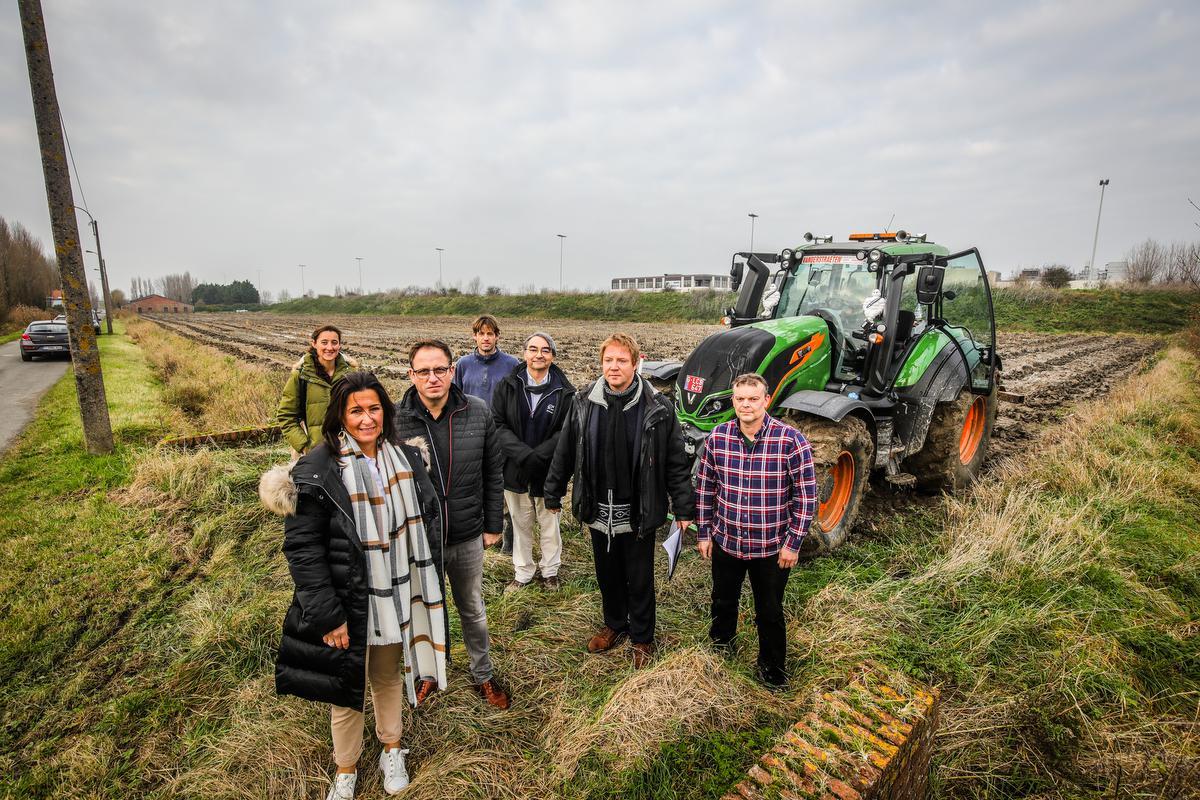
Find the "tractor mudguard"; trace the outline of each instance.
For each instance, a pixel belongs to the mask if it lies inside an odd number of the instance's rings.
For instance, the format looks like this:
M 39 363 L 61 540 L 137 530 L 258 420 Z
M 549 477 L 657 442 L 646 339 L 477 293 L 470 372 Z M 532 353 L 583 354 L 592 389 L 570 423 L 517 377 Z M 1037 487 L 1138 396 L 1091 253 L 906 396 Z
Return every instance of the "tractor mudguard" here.
M 935 407 L 941 403 L 954 402 L 964 387 L 968 385 L 968 374 L 961 355 L 956 347 L 948 345 L 936 356 L 919 381 L 912 386 L 901 391 L 901 398 L 912 398 L 917 407 L 909 424 L 900 423 L 901 429 L 896 432 L 906 441 L 905 456 L 912 455 L 923 448 Z
M 641 363 L 641 374 L 645 377 L 665 381 L 674 381 L 682 367 L 682 361 L 666 360 L 647 360 Z
M 876 421 L 870 407 L 861 401 L 830 392 L 811 390 L 800 390 L 787 396 L 777 407 L 811 415 L 839 422 L 852 412 L 863 419 L 871 433 L 873 439 L 876 435 Z

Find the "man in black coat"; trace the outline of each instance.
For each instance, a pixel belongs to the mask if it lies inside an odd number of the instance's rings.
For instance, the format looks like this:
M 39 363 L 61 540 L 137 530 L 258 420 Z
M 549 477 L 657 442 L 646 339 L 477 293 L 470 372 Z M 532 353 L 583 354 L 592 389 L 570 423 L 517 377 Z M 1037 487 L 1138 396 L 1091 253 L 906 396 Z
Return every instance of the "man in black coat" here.
M 588 642 L 589 653 L 608 651 L 627 635 L 632 641 L 635 667 L 645 666 L 654 654 L 655 602 L 653 575 L 655 531 L 667 522 L 669 500 L 679 525 L 686 530 L 694 516 L 695 500 L 680 427 L 670 402 L 636 372 L 640 350 L 633 337 L 619 333 L 609 336 L 600 347 L 602 378 L 577 392 L 554 455 L 545 484 L 545 506 L 552 510 L 561 509 L 561 500 L 573 476 L 572 510 L 576 518 L 590 529 L 598 583 L 602 593 L 604 625 Z
M 453 594 L 476 688 L 488 703 L 501 709 L 509 707 L 508 695 L 495 678 L 489 654 L 490 644 L 482 586 L 484 546 L 492 546 L 501 538 L 503 503 L 503 460 L 492 415 L 482 400 L 466 395 L 454 385 L 451 348 L 440 340 L 426 340 L 415 343 L 409 352 L 409 376 L 413 384 L 396 406 L 397 439 L 404 441 L 416 436 L 427 440 L 430 451 L 430 474 L 442 507 L 445 536 L 443 552 L 444 572 Z
M 523 353 L 525 360 L 500 382 L 493 394 L 492 410 L 505 460 L 504 475 L 505 502 L 514 526 L 513 549 L 514 579 L 506 588 L 506 593 L 528 587 L 535 576 L 535 566 L 539 569 L 544 587 L 553 590 L 559 587 L 558 573 L 561 561 L 562 542 L 558 515 L 548 510 L 544 502 L 544 483 L 575 389 L 566 376 L 553 362 L 557 354 L 556 345 L 549 333 L 537 332 L 527 338 Z M 533 550 L 535 521 L 540 527 L 540 563 L 534 565 Z

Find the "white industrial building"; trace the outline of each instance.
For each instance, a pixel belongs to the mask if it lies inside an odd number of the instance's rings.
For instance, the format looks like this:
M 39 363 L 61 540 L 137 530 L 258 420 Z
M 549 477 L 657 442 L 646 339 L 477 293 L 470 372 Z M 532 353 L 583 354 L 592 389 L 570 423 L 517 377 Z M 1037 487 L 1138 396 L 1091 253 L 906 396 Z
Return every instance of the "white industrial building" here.
M 655 291 L 682 291 L 687 292 L 705 290 L 730 291 L 730 275 L 698 274 L 664 274 L 662 275 L 611 279 L 611 291 L 633 290 L 650 292 Z

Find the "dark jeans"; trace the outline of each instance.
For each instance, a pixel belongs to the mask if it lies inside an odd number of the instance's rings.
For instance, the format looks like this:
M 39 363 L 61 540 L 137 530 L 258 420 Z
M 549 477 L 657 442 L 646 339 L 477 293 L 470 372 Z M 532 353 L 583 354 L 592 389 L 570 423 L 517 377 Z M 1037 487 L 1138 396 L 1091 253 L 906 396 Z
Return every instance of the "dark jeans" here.
M 748 574 L 754 599 L 755 620 L 759 638 L 758 667 L 767 675 L 782 677 L 785 673 L 786 651 L 786 627 L 782 604 L 790 569 L 781 569 L 778 565 L 778 556 L 743 560 L 730 555 L 714 543 L 712 550 L 712 576 L 713 580 L 710 637 L 715 644 L 727 644 L 733 640 L 736 631 L 743 578 Z
M 617 534 L 612 537 L 609 550 L 609 538 L 603 533 L 590 528 L 597 580 L 601 591 L 604 620 L 605 625 L 619 632 L 627 631 L 633 643 L 649 643 L 654 641 L 656 613 L 653 566 L 655 538 L 651 533 L 641 537 L 634 533 Z

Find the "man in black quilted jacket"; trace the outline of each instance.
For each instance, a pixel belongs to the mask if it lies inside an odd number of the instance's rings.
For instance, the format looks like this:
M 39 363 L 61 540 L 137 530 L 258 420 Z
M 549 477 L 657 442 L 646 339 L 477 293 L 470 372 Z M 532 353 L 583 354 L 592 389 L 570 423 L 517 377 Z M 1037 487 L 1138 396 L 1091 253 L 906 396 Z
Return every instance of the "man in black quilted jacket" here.
M 411 387 L 396 406 L 397 437 L 401 442 L 419 436 L 429 443 L 430 475 L 441 504 L 444 523 L 444 573 L 452 591 L 476 688 L 486 701 L 501 710 L 509 705 L 507 693 L 496 680 L 489 654 L 490 643 L 482 589 L 483 547 L 494 545 L 501 537 L 503 500 L 503 458 L 491 412 L 481 399 L 466 395 L 452 383 L 454 371 L 450 347 L 440 340 L 422 340 L 413 345 L 409 354 Z M 435 689 L 423 683 L 418 689 L 419 700 L 424 689 L 426 696 Z

